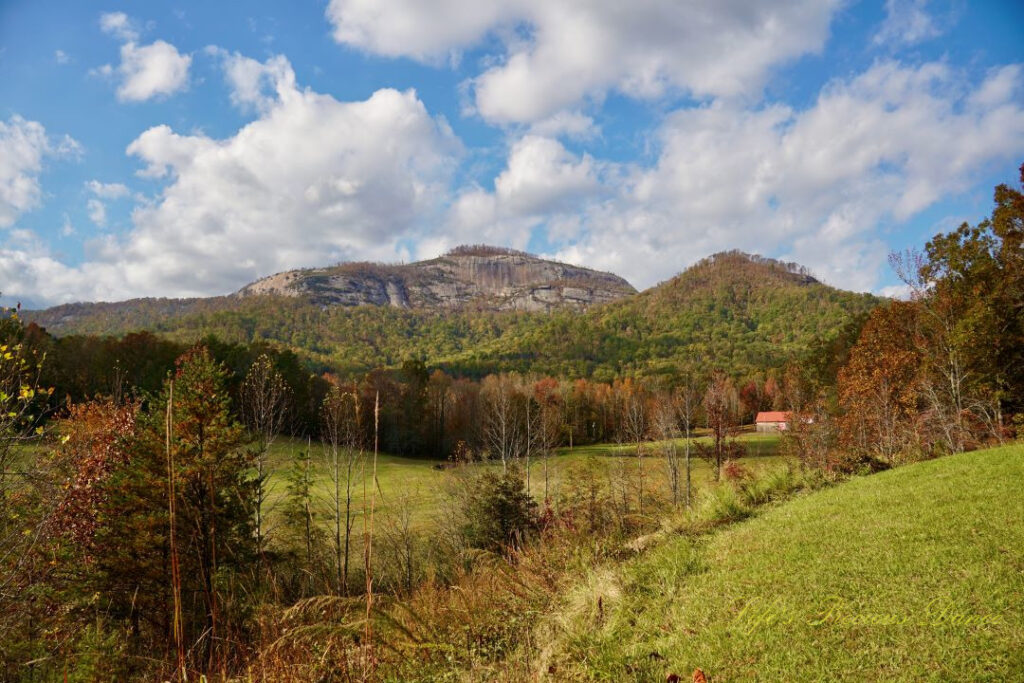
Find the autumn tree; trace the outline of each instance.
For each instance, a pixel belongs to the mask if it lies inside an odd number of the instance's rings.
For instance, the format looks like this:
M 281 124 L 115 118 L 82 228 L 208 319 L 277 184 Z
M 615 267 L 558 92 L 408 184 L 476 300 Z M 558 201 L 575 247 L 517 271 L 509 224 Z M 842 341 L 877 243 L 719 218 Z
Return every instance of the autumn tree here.
M 894 462 L 911 449 L 925 447 L 919 427 L 919 417 L 923 408 L 919 376 L 922 360 L 922 346 L 918 323 L 921 313 L 918 304 L 911 302 L 893 302 L 875 310 L 867 321 L 846 365 L 840 371 L 838 381 L 843 443 L 846 448 L 889 462 Z
M 1001 440 L 1004 427 L 1004 412 L 1024 411 L 1024 369 L 1024 322 L 1024 258 L 1021 247 L 1024 222 L 1024 193 L 1003 184 L 995 189 L 995 208 L 991 218 L 973 226 L 965 223 L 952 232 L 936 235 L 921 253 L 896 254 L 890 259 L 900 277 L 911 287 L 913 300 L 919 305 L 919 336 L 925 350 L 918 384 L 928 405 L 931 428 L 939 434 L 945 451 L 960 452 L 984 436 Z M 1024 190 L 1024 165 L 1021 166 L 1021 186 Z
M 703 395 L 703 404 L 707 425 L 712 435 L 712 444 L 709 452 L 705 454 L 714 462 L 716 482 L 720 479 L 723 462 L 742 454 L 742 445 L 730 440 L 738 421 L 738 396 L 731 379 L 724 372 L 716 371 L 712 376 Z
M 34 454 L 22 448 L 39 435 L 38 419 L 51 392 L 38 386 L 43 358 L 23 342 L 24 330 L 16 312 L 0 308 L 0 642 L 6 641 L 7 629 L 17 630 L 22 623 L 15 608 L 22 590 L 31 583 L 30 550 L 39 538 L 53 509 L 53 501 L 36 495 Z

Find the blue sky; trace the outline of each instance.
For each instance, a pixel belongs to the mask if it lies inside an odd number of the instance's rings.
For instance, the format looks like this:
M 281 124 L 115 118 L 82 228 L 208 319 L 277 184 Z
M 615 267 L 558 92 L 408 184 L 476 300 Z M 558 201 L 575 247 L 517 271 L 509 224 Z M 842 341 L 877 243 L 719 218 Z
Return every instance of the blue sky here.
M 0 286 L 3 302 L 41 306 L 67 301 L 224 294 L 270 272 L 349 260 L 410 260 L 433 256 L 463 242 L 501 244 L 619 273 L 639 287 L 651 286 L 716 250 L 735 248 L 803 263 L 827 282 L 850 289 L 897 292 L 885 260 L 889 251 L 920 246 L 934 233 L 989 214 L 994 184 L 1015 181 L 1024 152 L 1024 4 L 889 0 L 888 2 L 671 0 L 613 1 L 347 0 L 307 3 L 107 3 L 6 1 L 0 4 Z

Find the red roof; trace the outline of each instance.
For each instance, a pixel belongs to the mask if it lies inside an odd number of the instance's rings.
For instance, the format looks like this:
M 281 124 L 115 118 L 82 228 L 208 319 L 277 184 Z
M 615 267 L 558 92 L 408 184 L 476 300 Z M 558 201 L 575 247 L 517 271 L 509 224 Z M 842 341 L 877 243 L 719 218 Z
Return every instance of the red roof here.
M 756 423 L 777 422 L 789 422 L 791 418 L 791 413 L 786 411 L 766 411 L 757 413 Z

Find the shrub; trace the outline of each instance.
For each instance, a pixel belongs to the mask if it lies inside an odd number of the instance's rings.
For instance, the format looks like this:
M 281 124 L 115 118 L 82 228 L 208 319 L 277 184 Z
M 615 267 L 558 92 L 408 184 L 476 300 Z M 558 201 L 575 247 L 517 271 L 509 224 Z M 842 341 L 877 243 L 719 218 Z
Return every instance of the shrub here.
M 538 529 L 537 503 L 527 494 L 523 478 L 512 469 L 501 474 L 487 470 L 478 477 L 465 502 L 465 525 L 463 531 L 467 544 L 471 547 L 500 552 L 510 548 L 519 548 Z

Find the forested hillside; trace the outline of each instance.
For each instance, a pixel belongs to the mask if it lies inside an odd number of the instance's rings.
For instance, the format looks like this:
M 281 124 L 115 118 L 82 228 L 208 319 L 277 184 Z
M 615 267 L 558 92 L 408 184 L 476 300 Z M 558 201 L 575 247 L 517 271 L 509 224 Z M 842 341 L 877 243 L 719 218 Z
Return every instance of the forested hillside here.
M 878 304 L 876 297 L 841 291 L 817 282 L 799 267 L 730 251 L 705 259 L 671 280 L 636 295 L 580 312 L 564 310 L 547 313 L 413 310 L 376 306 L 341 307 L 317 305 L 307 298 L 267 296 L 194 300 L 177 304 L 169 300 L 138 300 L 130 305 L 66 306 L 25 315 L 56 334 L 121 334 L 145 328 L 182 342 L 213 334 L 227 342 L 269 341 L 294 350 L 319 369 L 351 375 L 417 358 L 455 373 L 477 376 L 502 370 L 533 371 L 564 376 L 609 380 L 616 376 L 673 373 L 682 367 L 712 364 L 740 373 L 776 366 L 836 337 L 840 329 Z

